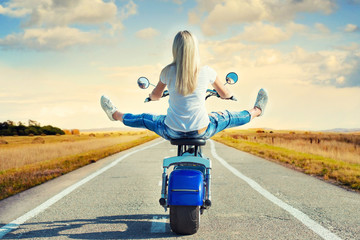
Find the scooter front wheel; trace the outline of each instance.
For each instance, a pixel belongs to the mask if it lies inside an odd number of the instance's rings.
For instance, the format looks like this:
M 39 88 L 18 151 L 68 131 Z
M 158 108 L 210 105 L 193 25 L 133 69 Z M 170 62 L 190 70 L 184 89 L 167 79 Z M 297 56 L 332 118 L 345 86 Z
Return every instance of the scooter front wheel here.
M 170 227 L 174 233 L 187 235 L 194 234 L 198 231 L 200 223 L 200 206 L 179 206 L 171 205 L 170 208 Z

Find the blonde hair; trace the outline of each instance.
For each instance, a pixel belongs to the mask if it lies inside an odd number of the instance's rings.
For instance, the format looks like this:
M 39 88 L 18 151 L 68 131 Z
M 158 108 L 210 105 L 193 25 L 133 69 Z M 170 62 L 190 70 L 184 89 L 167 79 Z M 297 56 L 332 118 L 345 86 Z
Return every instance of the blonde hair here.
M 178 32 L 174 39 L 173 44 L 173 61 L 171 64 L 164 68 L 165 74 L 171 65 L 176 65 L 176 78 L 175 87 L 178 93 L 184 96 L 188 95 L 194 92 L 197 86 L 197 77 L 198 75 L 200 62 L 199 55 L 198 45 L 196 37 L 186 30 Z

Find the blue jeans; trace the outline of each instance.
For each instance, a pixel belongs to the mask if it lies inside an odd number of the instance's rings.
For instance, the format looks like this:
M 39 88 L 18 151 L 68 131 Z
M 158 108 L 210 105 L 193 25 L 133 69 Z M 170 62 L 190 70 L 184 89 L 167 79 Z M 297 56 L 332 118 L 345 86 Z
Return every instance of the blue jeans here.
M 251 120 L 251 116 L 249 112 L 245 110 L 240 112 L 232 112 L 228 111 L 222 112 L 213 112 L 209 114 L 210 122 L 205 132 L 199 134 L 198 131 L 184 132 L 177 131 L 170 129 L 164 122 L 167 115 L 156 115 L 144 113 L 135 115 L 133 114 L 127 113 L 123 115 L 123 123 L 127 126 L 140 128 L 144 128 L 154 132 L 160 136 L 167 140 L 183 138 L 201 138 L 208 139 L 217 133 L 227 128 L 229 128 L 243 125 L 247 123 Z

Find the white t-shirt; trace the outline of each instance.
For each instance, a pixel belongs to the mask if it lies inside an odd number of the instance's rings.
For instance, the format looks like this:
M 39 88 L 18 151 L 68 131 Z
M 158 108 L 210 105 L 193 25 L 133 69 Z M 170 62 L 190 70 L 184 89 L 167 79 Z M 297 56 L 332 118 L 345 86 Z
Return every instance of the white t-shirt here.
M 197 87 L 194 92 L 186 96 L 183 96 L 177 92 L 175 88 L 176 76 L 176 66 L 171 66 L 165 78 L 161 73 L 160 79 L 162 83 L 166 84 L 169 92 L 169 106 L 167 111 L 167 115 L 165 119 L 165 124 L 172 129 L 176 131 L 186 132 L 198 130 L 206 127 L 209 123 L 209 119 L 205 104 L 206 91 L 208 88 L 209 84 L 213 84 L 218 74 L 211 68 L 207 66 L 202 67 L 199 72 L 197 82 Z

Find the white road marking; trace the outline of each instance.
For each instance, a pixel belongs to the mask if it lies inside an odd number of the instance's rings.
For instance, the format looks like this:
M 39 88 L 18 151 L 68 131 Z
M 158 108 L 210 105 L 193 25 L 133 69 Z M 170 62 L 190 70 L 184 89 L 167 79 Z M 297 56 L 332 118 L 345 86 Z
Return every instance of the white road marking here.
M 162 181 L 161 179 L 158 183 L 158 186 L 162 186 Z
M 54 196 L 43 203 L 15 220 L 4 226 L 0 230 L 0 240 L 8 233 L 18 228 L 22 224 L 45 210 L 61 199 L 66 196 L 79 187 L 93 179 L 108 170 L 116 165 L 124 159 L 136 153 L 152 147 L 164 142 L 166 140 L 162 140 L 153 144 L 136 150 L 128 153 L 116 160 L 83 179 Z
M 152 220 L 151 229 L 151 233 L 162 233 L 166 231 L 166 226 L 168 217 L 166 217 L 154 216 Z
M 235 175 L 247 183 L 249 186 L 262 195 L 267 199 L 275 204 L 289 213 L 297 219 L 314 232 L 324 239 L 329 240 L 340 240 L 341 238 L 336 235 L 313 220 L 308 216 L 302 212 L 288 204 L 279 199 L 262 187 L 256 182 L 250 178 L 244 175 L 236 169 L 230 165 L 223 159 L 217 155 L 214 142 L 211 140 L 209 140 L 211 144 L 211 152 L 214 157 L 224 166 Z

